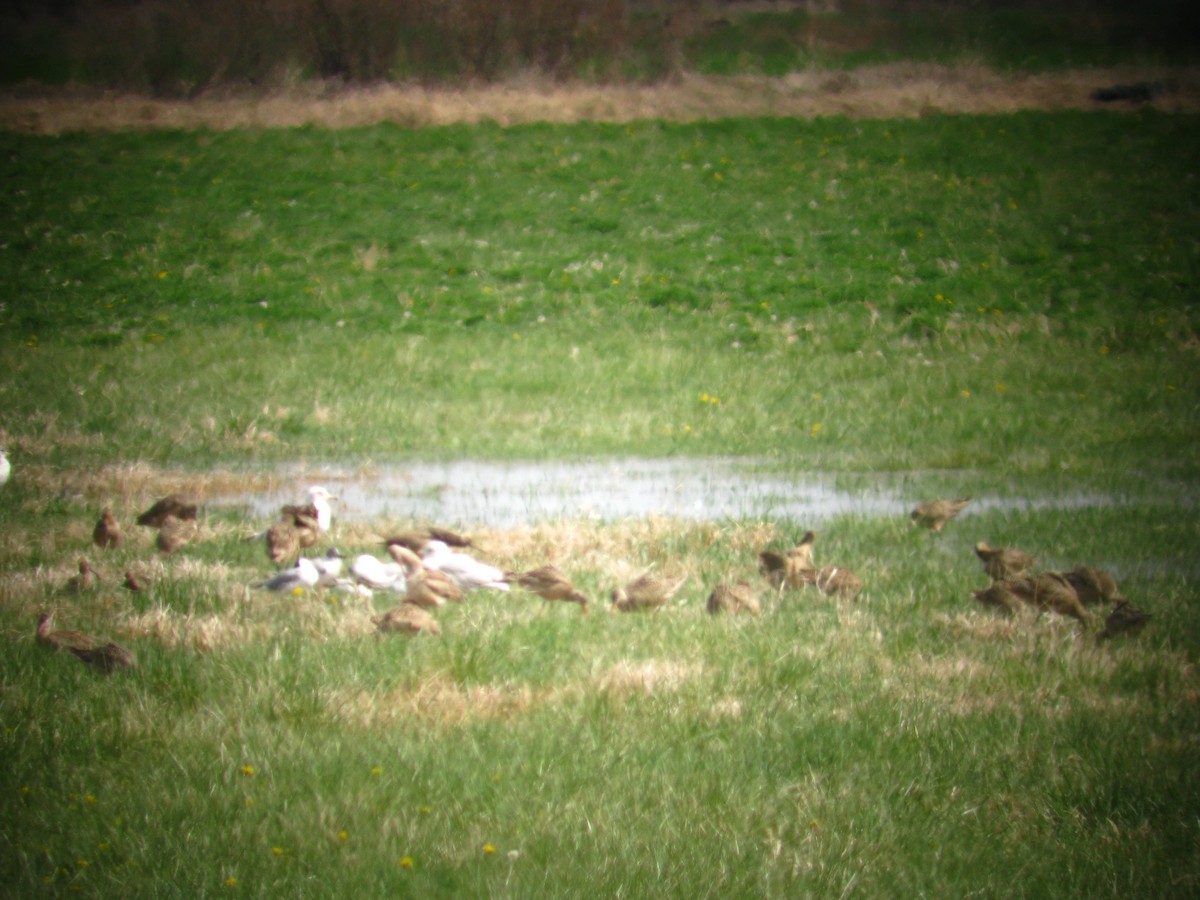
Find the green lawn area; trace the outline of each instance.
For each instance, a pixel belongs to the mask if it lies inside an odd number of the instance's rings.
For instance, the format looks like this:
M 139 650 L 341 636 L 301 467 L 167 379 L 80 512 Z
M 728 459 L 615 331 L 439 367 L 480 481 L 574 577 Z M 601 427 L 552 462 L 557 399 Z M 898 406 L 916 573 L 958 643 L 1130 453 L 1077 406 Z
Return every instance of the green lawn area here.
M 12 896 L 965 896 L 1186 896 L 1197 889 L 1200 612 L 1196 609 L 1200 416 L 1197 169 L 1200 125 L 1194 117 L 1100 112 L 860 121 L 839 119 L 326 130 L 0 135 L 0 440 L 15 468 L 0 497 L 0 892 Z M 898 517 L 842 516 L 818 524 L 816 562 L 855 570 L 866 586 L 855 600 L 769 590 L 756 568 L 759 550 L 791 546 L 804 521 L 573 520 L 473 530 L 482 554 L 507 571 L 554 562 L 594 601 L 592 615 L 522 594 L 479 594 L 437 611 L 441 637 L 375 639 L 371 618 L 396 602 L 316 592 L 279 597 L 248 586 L 274 569 L 249 534 L 268 524 L 211 501 L 273 479 L 276 464 L 371 466 L 417 460 L 554 460 L 627 457 L 752 457 L 788 478 L 820 472 L 850 491 L 886 473 L 913 496 L 975 496 L 975 508 L 932 535 Z M 1000 618 L 971 599 L 988 581 L 971 549 L 980 540 L 1029 550 L 1043 570 L 1102 565 L 1153 619 L 1140 636 L 1096 642 L 1107 608 L 1091 608 L 1086 626 L 1051 614 Z M 57 608 L 59 625 L 113 637 L 138 653 L 138 667 L 105 678 L 32 640 L 37 612 Z M 201 498 L 200 530 L 188 548 L 163 558 L 133 516 L 171 489 Z M 643 615 L 606 613 L 608 591 L 649 567 L 689 578 L 670 608 Z M 765 606 L 758 618 L 708 617 L 704 600 L 721 580 L 751 582 Z M 383 557 L 381 536 L 405 523 L 336 521 L 326 543 Z M 110 504 L 128 535 L 116 551 L 91 546 L 92 524 Z M 79 595 L 64 588 L 81 555 L 96 563 L 101 585 Z M 137 595 L 117 587 L 129 569 L 150 583 Z

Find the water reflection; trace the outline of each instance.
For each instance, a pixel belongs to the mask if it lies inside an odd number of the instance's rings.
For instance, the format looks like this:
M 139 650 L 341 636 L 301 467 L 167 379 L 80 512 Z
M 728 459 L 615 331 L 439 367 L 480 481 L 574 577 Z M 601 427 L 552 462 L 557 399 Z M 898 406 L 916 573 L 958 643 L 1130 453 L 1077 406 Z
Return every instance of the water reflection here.
M 882 478 L 872 486 L 850 491 L 835 487 L 832 478 L 818 473 L 782 474 L 748 458 L 621 459 L 593 461 L 493 462 L 472 460 L 441 463 L 403 463 L 376 467 L 367 473 L 331 465 L 295 471 L 295 483 L 289 489 L 245 498 L 255 514 L 273 516 L 280 505 L 300 498 L 308 481 L 326 479 L 338 497 L 337 516 L 348 521 L 421 521 L 503 528 L 549 520 L 584 517 L 605 521 L 654 515 L 696 520 L 767 518 L 813 524 L 844 514 L 906 516 L 919 497 L 900 493 L 895 484 Z M 1115 503 L 1115 498 L 1102 495 L 1080 494 L 1050 499 L 977 497 L 962 517 L 988 509 L 1078 508 Z
M 585 517 L 601 521 L 656 516 L 698 520 L 710 520 L 765 517 L 814 523 L 847 513 L 870 515 L 906 514 L 913 504 L 886 487 L 852 492 L 836 489 L 830 477 L 813 474 L 799 478 L 767 470 L 753 460 L 721 458 L 637 459 L 624 458 L 618 460 L 555 462 L 489 462 L 405 463 L 374 468 L 368 476 L 326 465 L 319 470 L 339 499 L 335 513 L 344 520 L 363 521 L 379 520 L 424 521 L 503 528 L 549 520 Z M 304 486 L 298 482 L 294 488 L 246 498 L 255 515 L 272 515 L 283 502 L 294 502 Z

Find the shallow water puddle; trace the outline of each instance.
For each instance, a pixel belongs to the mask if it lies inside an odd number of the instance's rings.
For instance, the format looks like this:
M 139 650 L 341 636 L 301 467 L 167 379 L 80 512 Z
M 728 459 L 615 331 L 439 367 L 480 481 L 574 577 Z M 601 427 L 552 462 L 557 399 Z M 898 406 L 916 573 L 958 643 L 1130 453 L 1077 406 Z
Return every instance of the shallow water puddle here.
M 768 518 L 812 525 L 839 515 L 905 516 L 922 497 L 905 496 L 883 480 L 871 488 L 852 491 L 837 489 L 831 477 L 816 473 L 797 475 L 766 470 L 758 460 L 733 458 L 621 459 L 593 461 L 405 463 L 375 466 L 367 473 L 335 466 L 307 467 L 296 472 L 288 489 L 234 498 L 232 502 L 246 505 L 254 517 L 272 517 L 281 505 L 302 500 L 305 486 L 322 480 L 338 498 L 334 515 L 348 521 L 392 520 L 503 528 L 559 519 L 584 517 L 602 521 L 659 516 L 691 520 L 751 519 Z M 1081 507 L 1115 502 L 1111 497 L 1079 495 L 1050 501 L 979 497 L 962 515 L 993 508 Z

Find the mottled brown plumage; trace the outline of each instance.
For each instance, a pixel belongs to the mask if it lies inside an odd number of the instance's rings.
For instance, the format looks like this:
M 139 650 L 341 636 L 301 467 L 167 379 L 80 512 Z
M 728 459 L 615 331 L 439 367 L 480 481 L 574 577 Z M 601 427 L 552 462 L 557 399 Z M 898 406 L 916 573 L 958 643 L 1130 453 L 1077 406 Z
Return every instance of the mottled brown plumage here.
M 69 650 L 87 666 L 104 674 L 109 674 L 122 669 L 133 668 L 136 664 L 136 658 L 133 652 L 112 641 L 109 641 L 100 646 L 92 648 L 70 647 Z
M 759 553 L 759 570 L 771 586 L 777 590 L 788 588 L 797 589 L 805 584 L 803 572 L 812 568 L 813 546 L 816 533 L 810 530 L 806 532 L 797 545 L 786 551 L 765 550 Z
M 718 584 L 709 595 L 706 605 L 707 613 L 715 615 L 723 613 L 736 615 L 741 614 L 758 615 L 761 611 L 761 604 L 754 591 L 749 584 L 743 581 L 734 584 L 724 583 Z
M 105 507 L 102 512 L 93 530 L 93 541 L 96 546 L 102 549 L 109 549 L 118 547 L 122 541 L 123 536 L 119 525 L 110 508 Z
M 560 569 L 552 565 L 545 565 L 522 573 L 509 573 L 508 578 L 519 586 L 549 601 L 572 602 L 580 605 L 582 614 L 589 615 L 589 602 L 587 597 L 575 588 L 571 581 Z
M 1034 557 L 1018 548 L 1002 547 L 991 547 L 985 542 L 980 541 L 975 547 L 975 552 L 981 561 L 985 571 L 993 581 L 1000 581 L 1024 575 L 1035 563 Z
M 138 525 L 155 528 L 160 528 L 168 517 L 184 520 L 195 520 L 197 516 L 197 506 L 179 495 L 173 494 L 160 499 L 136 519 Z
M 381 634 L 398 633 L 415 635 L 420 634 L 440 635 L 441 631 L 440 626 L 426 610 L 411 603 L 405 602 L 372 620 Z
M 66 583 L 65 588 L 69 593 L 81 593 L 90 590 L 95 586 L 97 578 L 87 558 L 80 558 L 78 565 L 78 573 L 70 578 Z
M 823 593 L 830 596 L 852 597 L 858 594 L 863 588 L 863 581 L 855 572 L 842 567 L 829 566 L 819 569 L 810 569 L 803 572 L 802 576 L 804 583 L 815 587 Z
M 475 546 L 470 538 L 450 530 L 434 526 L 419 526 L 396 533 L 385 539 L 385 545 L 400 545 L 419 555 L 428 543 L 433 540 L 440 540 L 448 546 L 458 548 L 470 548 Z
M 1043 611 L 1049 611 L 1060 615 L 1074 618 L 1083 624 L 1089 623 L 1089 618 L 1073 588 L 1060 573 L 1046 572 L 1031 578 L 1011 579 L 1001 583 L 1021 600 Z
M 958 515 L 970 501 L 970 497 L 955 500 L 937 499 L 923 502 L 917 505 L 909 516 L 912 523 L 935 531 L 940 531 L 948 521 Z
M 1116 602 L 1123 599 L 1113 576 L 1105 570 L 1091 567 L 1078 567 L 1062 575 L 1074 589 L 1081 603 L 1090 606 Z
M 54 612 L 46 612 L 39 616 L 35 637 L 38 644 L 48 650 L 55 651 L 75 648 L 86 649 L 94 648 L 105 643 L 102 639 L 78 631 L 66 629 L 53 630 L 52 627 Z
M 1023 601 L 1002 582 L 994 582 L 988 589 L 973 591 L 973 598 L 982 605 L 989 607 L 1006 616 L 1016 615 L 1023 607 Z
M 1097 640 L 1104 640 L 1119 634 L 1133 635 L 1141 631 L 1152 616 L 1123 599 L 1117 601 L 1106 621 L 1104 627 L 1097 636 Z
M 407 547 L 400 544 L 389 544 L 387 548 L 389 553 L 405 570 L 405 602 L 426 609 L 436 608 L 448 602 L 463 602 L 464 594 L 460 585 L 450 576 L 438 570 L 428 568 L 415 553 Z
M 164 518 L 160 527 L 156 542 L 157 549 L 165 555 L 173 554 L 189 543 L 198 531 L 198 525 L 194 518 L 190 519 L 180 518 L 173 515 L 169 515 Z
M 657 575 L 647 572 L 627 584 L 612 591 L 610 611 L 615 610 L 625 612 L 653 609 L 666 605 L 686 580 L 686 576 L 671 578 Z
M 300 554 L 300 534 L 293 517 L 284 517 L 265 531 L 265 546 L 267 555 L 271 561 L 279 565 L 291 562 Z
M 132 570 L 126 571 L 122 587 L 134 593 L 140 592 L 143 588 L 143 582 L 135 574 Z

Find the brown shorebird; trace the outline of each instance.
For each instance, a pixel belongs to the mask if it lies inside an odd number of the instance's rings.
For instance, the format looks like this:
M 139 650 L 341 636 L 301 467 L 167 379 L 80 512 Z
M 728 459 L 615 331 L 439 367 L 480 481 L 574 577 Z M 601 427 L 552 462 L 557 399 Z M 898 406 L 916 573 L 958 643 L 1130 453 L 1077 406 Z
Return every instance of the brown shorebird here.
M 127 570 L 122 585 L 125 589 L 135 593 L 140 592 L 143 588 L 143 582 L 135 574 L 132 570 Z
M 803 574 L 804 583 L 814 586 L 823 593 L 829 596 L 854 597 L 863 589 L 863 581 L 855 572 L 842 567 L 828 566 L 820 569 L 813 569 L 805 570 Z
M 400 545 L 419 555 L 431 541 L 438 540 L 450 547 L 457 548 L 471 548 L 475 546 L 470 538 L 448 529 L 432 526 L 418 526 L 393 534 L 384 540 L 385 545 Z
M 405 572 L 405 602 L 426 609 L 436 608 L 448 602 L 463 602 L 464 596 L 463 589 L 452 577 L 438 570 L 428 568 L 412 550 L 400 544 L 389 544 L 387 548 L 389 553 L 397 563 L 403 567 Z
M 1036 607 L 1040 610 L 1053 612 L 1059 615 L 1075 618 L 1082 624 L 1088 624 L 1089 618 L 1074 590 L 1061 574 L 1053 572 L 1046 572 L 1031 578 L 1011 579 L 1000 583 L 1024 602 Z
M 579 604 L 583 615 L 589 615 L 589 602 L 587 597 L 576 589 L 568 577 L 554 565 L 546 565 L 521 573 L 510 573 L 506 576 L 510 581 L 548 601 L 572 602 Z
M 198 527 L 195 518 L 189 519 L 168 515 L 163 518 L 156 541 L 157 549 L 166 556 L 174 553 L 186 545 L 196 534 Z
M 136 664 L 136 658 L 133 652 L 112 641 L 108 641 L 100 646 L 89 648 L 70 647 L 69 650 L 87 666 L 101 673 L 110 674 L 120 669 L 133 668 Z
M 1022 600 L 1002 582 L 994 582 L 988 589 L 973 591 L 973 598 L 982 605 L 992 608 L 1006 616 L 1014 616 L 1023 606 Z
M 912 523 L 935 531 L 940 531 L 948 521 L 958 515 L 970 501 L 970 497 L 955 500 L 937 499 L 923 502 L 917 505 L 909 516 Z
M 767 550 L 759 553 L 759 571 L 775 589 L 781 591 L 785 588 L 800 588 L 805 582 L 802 573 L 806 570 L 812 568 L 813 545 L 815 540 L 815 532 L 808 530 L 796 546 L 787 551 L 782 552 Z
M 1113 603 L 1124 599 L 1120 594 L 1115 580 L 1111 574 L 1104 570 L 1091 567 L 1078 567 L 1071 571 L 1063 573 L 1063 576 L 1074 589 L 1081 603 L 1087 606 L 1098 605 L 1104 603 Z
M 1119 634 L 1133 635 L 1141 631 L 1152 616 L 1123 599 L 1117 601 L 1112 611 L 1106 620 L 1104 628 L 1098 633 L 1097 640 L 1104 640 Z
M 88 649 L 97 647 L 105 643 L 102 639 L 74 630 L 64 629 L 52 630 L 54 614 L 53 611 L 40 614 L 35 635 L 37 643 L 48 650 L 55 651 L 74 648 Z
M 122 533 L 119 525 L 110 508 L 106 507 L 102 511 L 93 531 L 93 541 L 96 546 L 102 549 L 118 548 L 122 540 Z
M 80 558 L 78 565 L 78 573 L 66 581 L 65 590 L 74 593 L 80 593 L 89 590 L 94 587 L 97 579 L 88 559 Z
M 393 633 L 441 635 L 440 627 L 427 610 L 413 604 L 405 602 L 372 620 L 381 634 Z
M 709 595 L 706 605 L 707 612 L 714 615 L 722 613 L 735 614 L 747 614 L 756 615 L 761 612 L 761 605 L 754 591 L 748 583 L 743 581 L 735 584 L 719 583 Z
M 266 552 L 271 561 L 281 565 L 293 561 L 300 553 L 300 533 L 295 524 L 295 518 L 286 516 L 265 531 L 265 542 Z
M 666 605 L 686 580 L 686 576 L 671 578 L 657 575 L 647 572 L 626 584 L 612 591 L 610 611 L 615 610 L 625 612 L 653 609 Z
M 981 561 L 985 571 L 993 581 L 1001 581 L 1023 575 L 1034 565 L 1035 560 L 1031 555 L 1019 549 L 1006 547 L 990 547 L 985 541 L 976 543 L 975 552 Z
M 161 528 L 168 516 L 183 520 L 195 520 L 197 516 L 197 506 L 189 502 L 178 494 L 171 494 L 159 500 L 139 516 L 136 521 L 138 525 L 155 528 Z

